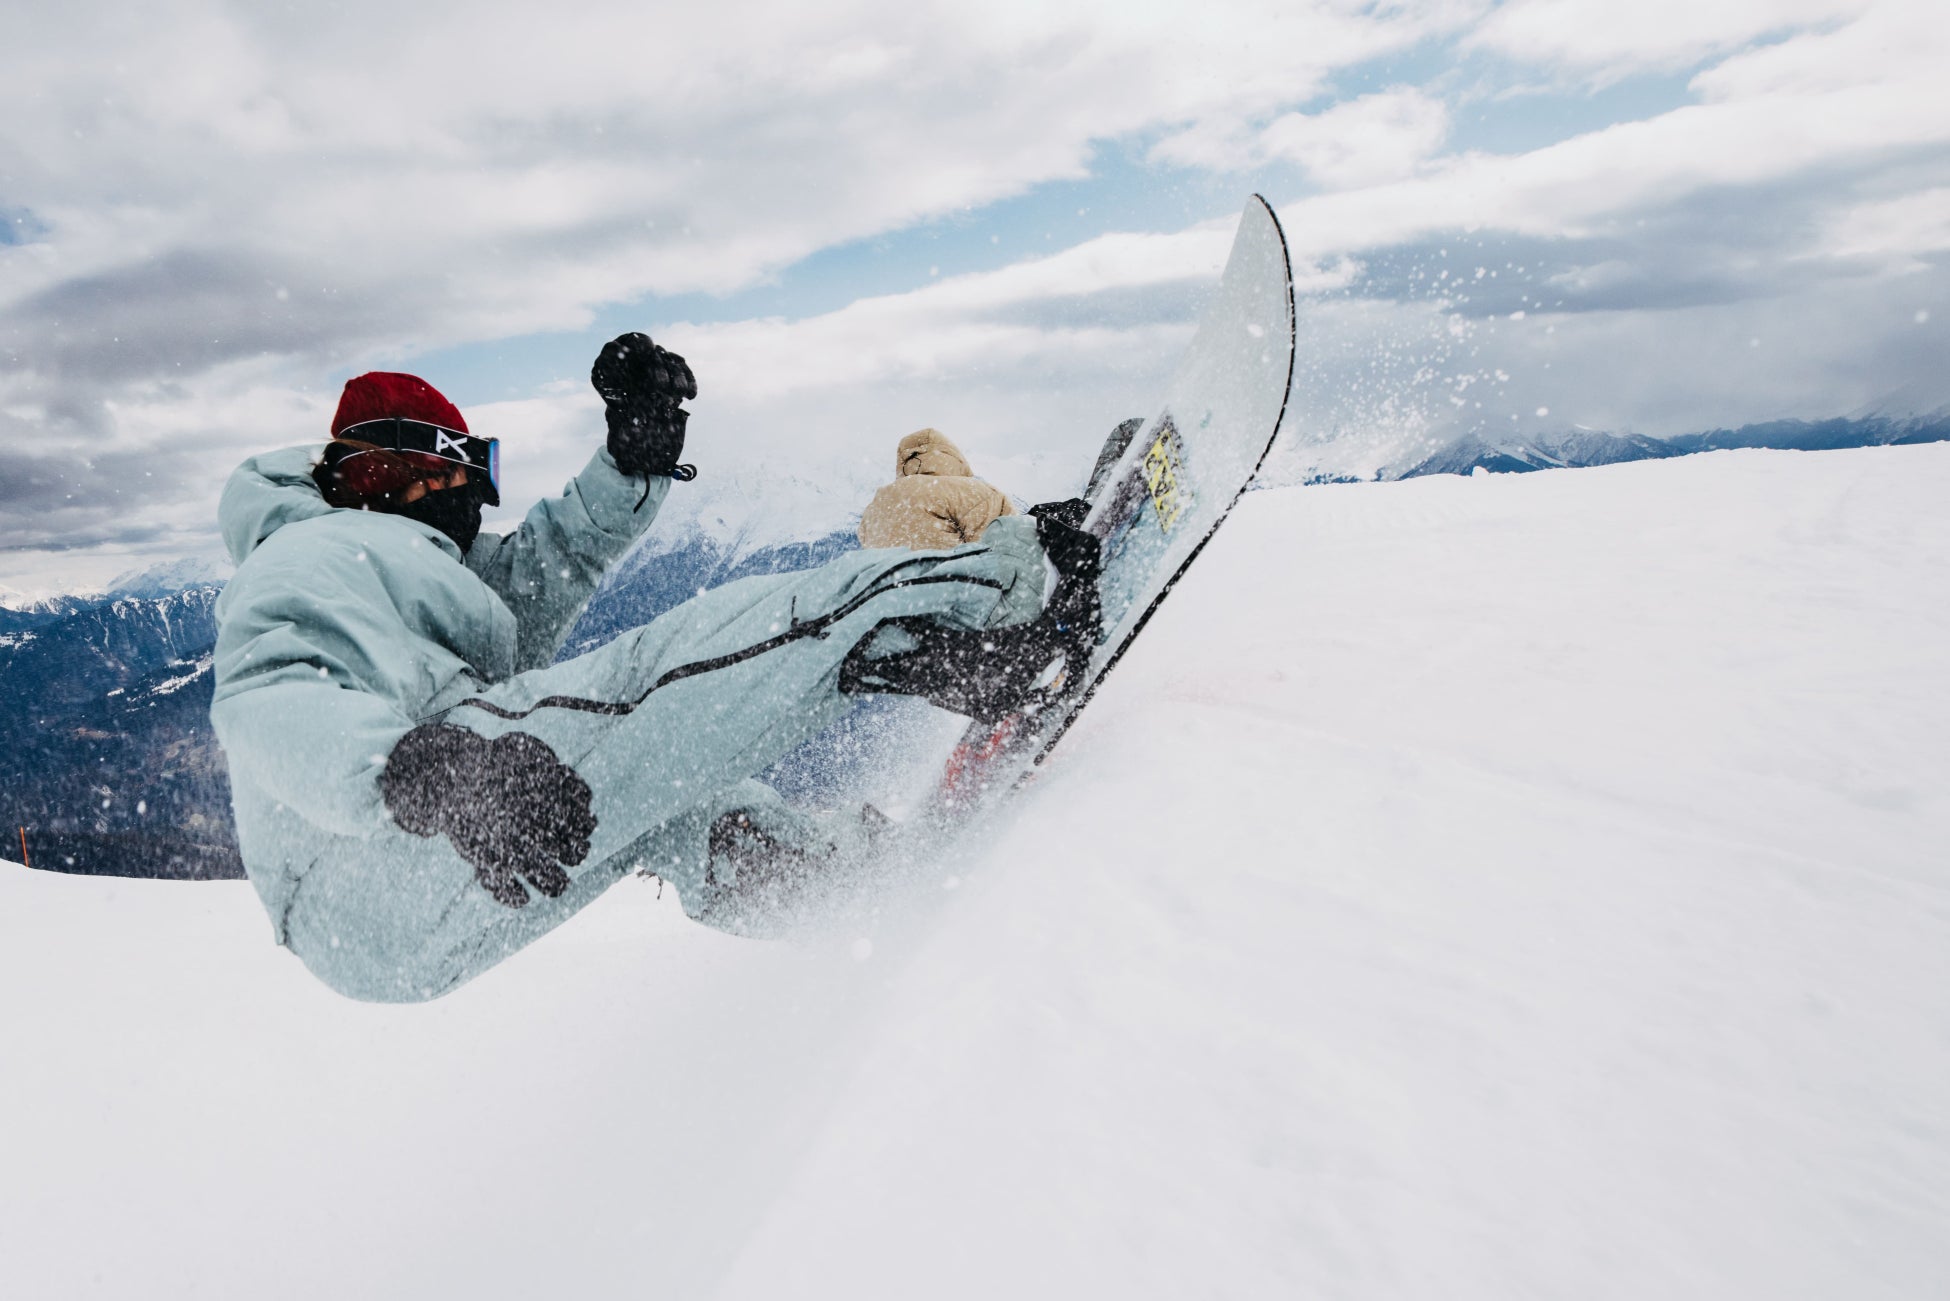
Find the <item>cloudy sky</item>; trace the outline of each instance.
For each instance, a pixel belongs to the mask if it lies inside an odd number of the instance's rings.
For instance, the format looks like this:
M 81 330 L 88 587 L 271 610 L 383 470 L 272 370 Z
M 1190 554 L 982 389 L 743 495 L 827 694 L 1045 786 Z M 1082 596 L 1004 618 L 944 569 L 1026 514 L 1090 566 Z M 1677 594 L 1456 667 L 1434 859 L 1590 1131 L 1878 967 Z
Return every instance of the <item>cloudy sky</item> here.
M 1661 434 L 1752 420 L 1950 401 L 1950 13 L 1940 0 L 1519 0 L 1020 3 L 459 3 L 297 5 L 69 2 L 16 8 L 0 56 L 0 583 L 24 592 L 84 588 L 128 568 L 214 550 L 213 506 L 224 475 L 251 451 L 321 439 L 343 380 L 366 369 L 412 369 L 450 393 L 477 432 L 503 437 L 509 497 L 555 490 L 602 435 L 587 364 L 611 334 L 641 327 L 691 357 L 700 380 L 689 451 L 704 475 L 675 510 L 797 517 L 792 498 L 840 513 L 888 471 L 897 437 L 927 423 L 960 437 L 986 475 L 1030 499 L 1065 492 L 1105 429 L 1154 405 L 1249 194 L 1262 191 L 1281 212 L 1306 295 L 1296 417 L 1275 472 L 1373 471 L 1446 437 L 1587 427 Z

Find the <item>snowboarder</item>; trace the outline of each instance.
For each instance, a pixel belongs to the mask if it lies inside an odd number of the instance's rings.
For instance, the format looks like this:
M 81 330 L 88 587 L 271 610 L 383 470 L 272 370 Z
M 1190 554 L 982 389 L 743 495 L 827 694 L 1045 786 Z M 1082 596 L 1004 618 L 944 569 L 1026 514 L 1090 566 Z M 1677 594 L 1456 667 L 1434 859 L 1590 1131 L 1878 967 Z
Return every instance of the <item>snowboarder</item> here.
M 696 474 L 680 460 L 696 381 L 682 358 L 633 333 L 606 344 L 591 373 L 606 408 L 607 440 L 559 497 L 539 502 L 507 537 L 479 530 L 482 505 L 499 503 L 498 442 L 472 434 L 458 409 L 420 378 L 374 372 L 347 383 L 327 443 L 255 456 L 232 474 L 219 507 L 225 541 L 239 568 L 220 599 L 213 723 L 229 762 L 240 851 L 279 940 L 334 990 L 370 1001 L 419 1001 L 445 993 L 544 934 L 636 868 L 672 881 L 690 915 L 733 930 L 754 927 L 783 864 L 815 860 L 871 830 L 856 817 L 802 815 L 751 776 L 846 711 L 848 689 L 930 691 L 913 668 L 930 636 L 962 649 L 1046 619 L 1047 565 L 1036 518 L 998 512 L 974 544 L 943 550 L 863 549 L 811 571 L 744 579 L 701 595 L 591 653 L 552 665 L 559 644 L 605 572 L 648 527 L 672 485 Z

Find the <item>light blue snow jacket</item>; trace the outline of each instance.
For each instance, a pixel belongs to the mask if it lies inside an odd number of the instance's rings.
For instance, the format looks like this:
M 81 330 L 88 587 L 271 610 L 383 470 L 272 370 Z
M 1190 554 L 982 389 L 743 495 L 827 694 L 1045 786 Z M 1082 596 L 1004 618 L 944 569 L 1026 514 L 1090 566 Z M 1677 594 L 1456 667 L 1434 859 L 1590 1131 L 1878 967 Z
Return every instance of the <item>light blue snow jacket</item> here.
M 280 941 L 331 987 L 354 998 L 407 1002 L 437 997 L 506 959 L 640 867 L 671 882 L 694 918 L 750 934 L 770 928 L 767 906 L 709 846 L 716 819 L 734 809 L 785 842 L 845 839 L 840 822 L 800 817 L 751 776 L 847 712 L 854 700 L 838 688 L 841 662 L 889 619 L 923 617 L 968 629 L 1033 619 L 1042 604 L 1046 570 L 1033 519 L 1011 516 L 992 524 L 981 542 L 946 552 L 858 551 L 802 572 L 748 577 L 701 594 L 595 651 L 555 665 L 547 662 L 605 569 L 648 523 L 669 482 L 653 479 L 650 502 L 600 453 L 559 498 L 539 504 L 507 539 L 483 534 L 467 556 L 433 528 L 398 516 L 327 508 L 310 479 L 311 448 L 254 458 L 231 478 L 220 519 L 239 569 L 220 600 L 213 723 L 229 760 L 240 851 Z M 497 901 L 446 835 L 410 835 L 386 812 L 377 781 L 400 738 L 418 723 L 435 722 L 492 738 L 516 730 L 541 743 L 588 786 L 593 824 L 586 856 L 565 866 L 571 884 L 557 897 L 531 890 L 520 906 Z
M 212 723 L 229 761 L 240 850 L 272 919 L 283 917 L 294 881 L 288 872 L 257 871 L 256 864 L 276 862 L 293 813 L 319 830 L 366 839 L 392 827 L 374 780 L 395 743 L 416 723 L 513 674 L 548 664 L 603 575 L 651 523 L 671 481 L 655 477 L 642 507 L 643 481 L 626 478 L 600 450 L 559 496 L 539 502 L 505 538 L 483 531 L 466 556 L 436 528 L 396 515 L 341 509 L 326 505 L 310 474 L 323 446 L 286 449 L 252 458 L 233 473 L 221 497 L 218 522 L 237 570 L 219 600 Z

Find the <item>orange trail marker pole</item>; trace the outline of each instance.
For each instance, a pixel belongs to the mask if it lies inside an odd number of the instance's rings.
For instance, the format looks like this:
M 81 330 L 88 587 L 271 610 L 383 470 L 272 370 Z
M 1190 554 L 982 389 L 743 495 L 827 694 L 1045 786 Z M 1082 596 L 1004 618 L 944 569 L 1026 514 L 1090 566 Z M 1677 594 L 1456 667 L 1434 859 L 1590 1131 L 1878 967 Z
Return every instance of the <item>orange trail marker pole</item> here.
M 23 866 L 32 866 L 28 861 L 28 855 L 27 842 L 25 836 L 24 825 L 19 827 L 19 831 L 22 851 L 22 862 Z

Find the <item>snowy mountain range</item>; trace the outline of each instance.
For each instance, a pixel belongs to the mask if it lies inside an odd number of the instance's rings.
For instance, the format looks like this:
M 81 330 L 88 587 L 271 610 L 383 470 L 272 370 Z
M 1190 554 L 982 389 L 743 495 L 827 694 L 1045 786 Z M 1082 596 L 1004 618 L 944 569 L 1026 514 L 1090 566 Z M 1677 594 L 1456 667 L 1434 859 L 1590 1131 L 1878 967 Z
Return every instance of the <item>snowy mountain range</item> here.
M 86 607 L 93 602 L 91 598 L 63 595 L 47 597 L 32 597 L 9 591 L 0 591 L 0 647 L 14 644 L 33 631 Z
M 1518 473 L 1554 468 L 1586 467 L 1731 449 L 1827 450 L 1950 441 L 1950 407 L 1927 414 L 1890 415 L 1875 413 L 1815 421 L 1777 420 L 1662 439 L 1640 434 L 1618 434 L 1581 428 L 1529 438 L 1485 439 L 1472 433 L 1403 468 L 1385 467 L 1377 478 L 1404 479 L 1437 474 Z
M 205 581 L 160 595 L 114 595 L 53 610 L 7 613 L 17 628 L 0 647 L 0 696 L 10 704 L 0 719 L 0 804 L 15 836 L 24 832 L 33 865 L 72 871 L 167 877 L 232 876 L 240 872 L 231 840 L 227 776 L 208 724 L 215 602 L 221 586 Z

